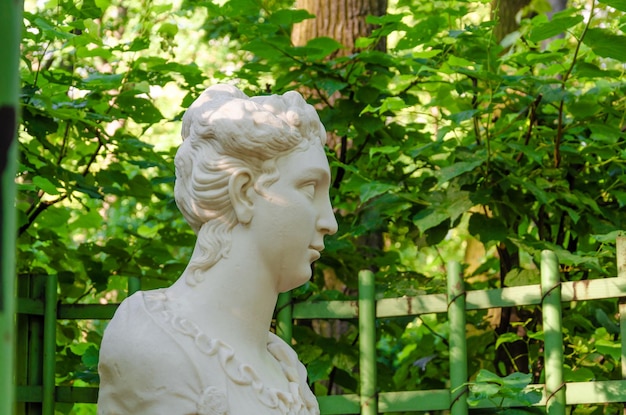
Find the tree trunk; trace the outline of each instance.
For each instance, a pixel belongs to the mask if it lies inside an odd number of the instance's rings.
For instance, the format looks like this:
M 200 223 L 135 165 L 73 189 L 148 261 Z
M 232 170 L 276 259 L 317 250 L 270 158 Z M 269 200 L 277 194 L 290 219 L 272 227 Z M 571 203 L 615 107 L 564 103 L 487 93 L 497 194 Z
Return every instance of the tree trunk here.
M 15 329 L 14 325 L 15 311 L 14 293 L 15 271 L 15 240 L 16 230 L 15 199 L 15 177 L 17 158 L 17 145 L 16 141 L 19 95 L 19 69 L 22 10 L 22 2 L 15 0 L 2 0 L 0 4 L 0 41 L 3 46 L 0 50 L 0 118 L 0 266 L 0 367 L 4 368 L 0 372 L 0 414 L 13 414 L 15 390 L 13 380 Z
M 345 49 L 337 53 L 344 56 L 354 52 L 354 45 L 357 38 L 368 36 L 373 31 L 373 26 L 366 23 L 366 19 L 368 15 L 380 16 L 386 13 L 387 5 L 387 0 L 297 0 L 295 6 L 299 9 L 303 9 L 317 16 L 294 25 L 292 32 L 292 42 L 297 46 L 304 46 L 310 40 L 317 37 L 330 37 L 344 45 Z M 384 48 L 384 43 L 378 47 Z
M 499 42 L 509 34 L 517 30 L 519 27 L 517 16 L 522 9 L 530 4 L 530 0 L 492 0 L 491 6 L 492 12 L 492 19 L 497 21 L 497 24 L 494 29 L 494 34 L 496 38 L 497 42 Z
M 368 37 L 372 32 L 375 26 L 365 23 L 368 15 L 380 16 L 386 14 L 387 0 L 296 0 L 295 8 L 303 9 L 316 16 L 294 25 L 291 36 L 293 44 L 297 46 L 305 46 L 309 40 L 319 37 L 329 37 L 341 43 L 345 47 L 329 58 L 351 55 L 355 50 L 355 41 L 360 37 Z M 310 322 L 315 331 L 325 336 L 339 338 L 349 329 L 349 323 L 340 320 L 332 321 L 319 321 Z M 332 269 L 324 271 L 323 284 L 327 289 L 332 289 L 349 293 L 349 290 Z M 329 133 L 328 140 L 329 147 L 336 150 L 338 157 L 345 152 L 350 144 L 348 140 Z M 382 249 L 382 235 L 379 231 L 360 241 L 362 244 L 370 246 L 376 249 Z M 335 370 L 333 369 L 327 387 L 335 393 L 340 393 L 333 381 Z M 340 92 L 321 101 L 332 105 L 341 97 Z M 312 97 L 319 101 L 317 94 L 312 90 L 299 90 L 306 96 Z M 381 50 L 385 50 L 385 42 L 381 41 L 376 47 Z M 317 104 L 318 109 L 323 104 Z M 340 185 L 340 178 L 336 185 Z
M 531 2 L 530 0 L 492 0 L 491 7 L 492 19 L 498 21 L 494 29 L 494 35 L 499 43 L 505 37 L 519 28 L 519 19 L 518 15 L 524 7 L 528 6 Z M 567 0 L 547 0 L 551 7 L 551 11 L 546 13 L 550 19 L 554 13 L 564 10 L 567 6 Z
M 387 10 L 387 0 L 296 0 L 295 8 L 303 9 L 314 15 L 315 18 L 305 20 L 293 26 L 291 37 L 295 46 L 305 46 L 309 40 L 318 37 L 329 37 L 341 43 L 345 48 L 337 52 L 336 56 L 347 56 L 354 52 L 356 39 L 369 36 L 376 26 L 366 23 L 367 16 L 383 16 Z M 345 139 L 329 134 L 328 141 L 328 146 L 336 151 L 338 157 L 345 153 L 350 143 Z M 377 233 L 371 235 L 364 240 L 363 244 L 379 250 L 383 248 L 383 241 L 382 234 Z M 341 96 L 337 92 L 334 96 L 328 97 L 324 101 L 331 105 Z M 306 96 L 317 98 L 314 90 L 301 91 Z M 387 43 L 383 40 L 377 45 L 377 49 L 384 51 Z M 336 282 L 336 276 L 326 275 L 327 280 Z M 334 184 L 340 185 L 340 180 Z M 334 285 L 335 289 L 340 288 Z

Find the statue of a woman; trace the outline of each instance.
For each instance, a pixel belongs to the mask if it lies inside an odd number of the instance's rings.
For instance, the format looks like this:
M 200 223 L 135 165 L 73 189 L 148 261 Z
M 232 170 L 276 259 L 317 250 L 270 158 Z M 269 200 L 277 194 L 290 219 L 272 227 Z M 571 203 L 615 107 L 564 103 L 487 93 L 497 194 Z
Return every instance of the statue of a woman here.
M 324 246 L 323 236 L 337 232 L 337 225 L 329 198 L 330 169 L 324 152 L 326 133 L 314 109 L 297 93 L 249 98 L 233 86 L 219 85 L 208 88 L 184 114 L 182 129 L 183 142 L 176 155 L 175 199 L 179 208 L 197 235 L 197 242 L 188 267 L 170 288 L 139 292 L 123 301 L 107 328 L 101 345 L 99 371 L 101 380 L 98 407 L 98 415 L 236 415 L 319 414 L 318 404 L 306 381 L 306 370 L 291 347 L 269 331 L 277 296 L 306 282 L 311 276 L 311 263 L 318 259 Z

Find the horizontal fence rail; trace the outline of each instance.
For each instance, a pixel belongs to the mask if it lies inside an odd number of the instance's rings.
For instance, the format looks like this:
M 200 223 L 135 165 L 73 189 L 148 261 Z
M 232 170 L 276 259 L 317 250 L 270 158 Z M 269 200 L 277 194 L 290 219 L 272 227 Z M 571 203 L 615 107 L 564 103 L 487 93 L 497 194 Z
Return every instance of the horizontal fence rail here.
M 466 311 L 503 307 L 539 305 L 542 299 L 541 284 L 482 290 L 471 290 L 465 292 Z M 376 318 L 398 317 L 447 312 L 447 294 L 429 294 L 418 296 L 406 296 L 398 298 L 384 298 L 376 301 Z M 562 302 L 606 299 L 626 296 L 626 278 L 615 278 L 562 282 L 561 287 Z M 358 319 L 358 300 L 332 300 L 292 304 L 292 319 Z M 107 320 L 112 318 L 119 304 L 59 304 L 57 311 L 57 320 L 69 319 Z M 17 302 L 17 313 L 44 316 L 44 300 L 19 298 Z
M 626 402 L 626 380 L 582 382 L 563 382 L 563 349 L 561 304 L 565 302 L 619 298 L 622 378 L 626 378 L 626 237 L 617 237 L 617 277 L 592 280 L 560 282 L 558 261 L 554 253 L 546 251 L 542 253 L 541 272 L 542 284 L 465 292 L 459 264 L 448 264 L 448 293 L 376 299 L 372 272 L 364 271 L 359 274 L 359 300 L 343 301 L 319 301 L 293 304 L 290 293 L 281 294 L 277 305 L 276 324 L 277 334 L 287 341 L 291 341 L 293 320 L 320 319 L 359 319 L 361 393 L 319 397 L 320 411 L 324 415 L 355 414 L 371 415 L 381 413 L 416 411 L 451 410 L 451 415 L 463 415 L 468 413 L 467 401 L 467 357 L 464 332 L 466 311 L 515 306 L 542 305 L 544 320 L 546 383 L 528 386 L 541 392 L 542 398 L 536 406 L 545 406 L 548 415 L 564 415 L 566 405 Z M 450 348 L 450 389 L 376 393 L 376 319 L 446 312 L 451 326 L 463 328 L 456 331 L 451 329 Z M 57 304 L 56 278 L 48 277 L 45 281 L 44 298 L 17 298 L 17 314 L 43 318 L 43 345 L 29 345 L 31 353 L 40 350 L 44 358 L 40 368 L 30 369 L 41 374 L 30 378 L 40 382 L 17 385 L 17 402 L 42 404 L 44 415 L 54 415 L 54 402 L 73 403 L 96 403 L 98 387 L 54 386 L 54 367 L 55 327 L 57 319 L 83 319 L 106 320 L 112 317 L 118 304 Z M 129 281 L 128 292 L 133 293 L 139 289 L 139 279 L 134 278 Z M 493 408 L 494 404 L 484 400 L 477 408 Z

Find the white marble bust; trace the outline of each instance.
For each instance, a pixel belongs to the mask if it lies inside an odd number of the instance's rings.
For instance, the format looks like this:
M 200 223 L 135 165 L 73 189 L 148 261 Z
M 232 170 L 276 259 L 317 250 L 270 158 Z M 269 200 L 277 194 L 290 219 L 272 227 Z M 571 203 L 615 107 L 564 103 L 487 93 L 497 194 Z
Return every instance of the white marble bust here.
M 306 282 L 311 276 L 311 263 L 318 259 L 324 246 L 324 235 L 336 233 L 337 225 L 329 198 L 330 170 L 323 148 L 327 136 L 315 110 L 297 93 L 249 98 L 235 87 L 219 84 L 206 90 L 184 114 L 182 132 L 183 142 L 176 155 L 175 201 L 198 238 L 187 269 L 170 288 L 139 292 L 124 300 L 105 331 L 100 353 L 99 371 L 101 380 L 98 407 L 98 415 L 214 415 L 319 414 L 318 404 L 306 381 L 306 370 L 291 347 L 269 331 L 277 296 Z

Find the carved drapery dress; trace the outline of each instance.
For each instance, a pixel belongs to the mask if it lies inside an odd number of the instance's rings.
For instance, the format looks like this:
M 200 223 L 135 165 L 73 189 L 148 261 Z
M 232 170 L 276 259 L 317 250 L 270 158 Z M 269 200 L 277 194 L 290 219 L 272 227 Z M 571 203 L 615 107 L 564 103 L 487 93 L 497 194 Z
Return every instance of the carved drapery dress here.
M 289 385 L 289 390 L 279 390 L 265 386 L 253 368 L 238 361 L 232 348 L 220 340 L 211 338 L 200 330 L 196 323 L 175 315 L 165 290 L 137 292 L 122 303 L 106 330 L 100 353 L 99 371 L 101 380 L 97 415 L 248 415 L 250 404 L 254 402 L 254 415 L 319 415 L 319 406 L 306 381 L 306 370 L 291 347 L 273 333 L 269 333 L 267 349 L 281 366 Z

